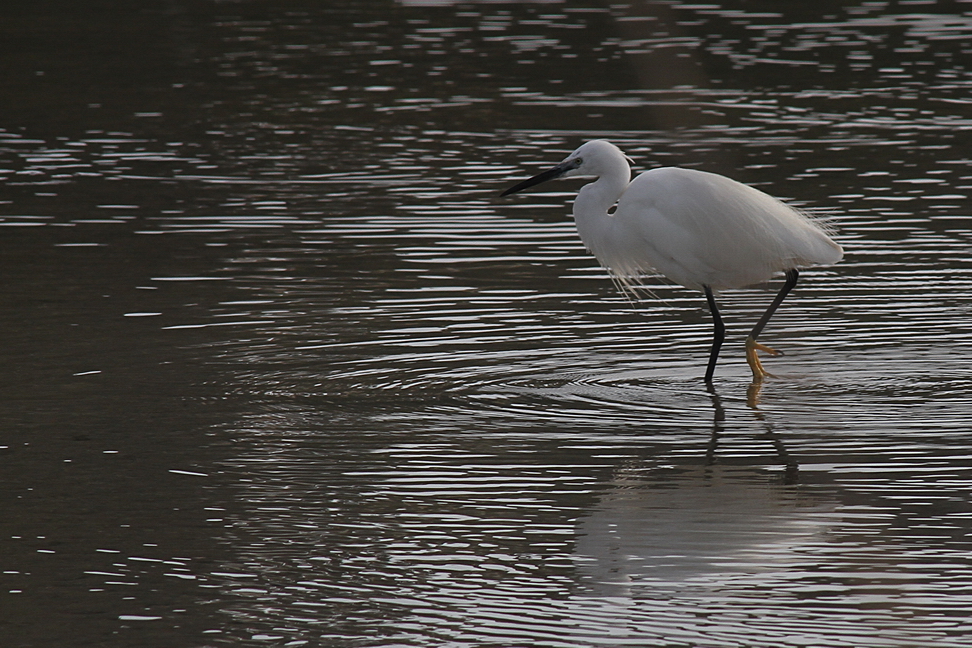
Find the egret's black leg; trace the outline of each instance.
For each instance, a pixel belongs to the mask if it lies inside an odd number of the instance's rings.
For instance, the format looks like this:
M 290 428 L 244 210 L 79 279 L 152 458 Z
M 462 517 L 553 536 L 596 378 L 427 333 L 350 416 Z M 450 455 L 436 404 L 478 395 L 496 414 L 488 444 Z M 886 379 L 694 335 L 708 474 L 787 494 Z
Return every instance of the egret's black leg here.
M 799 277 L 799 273 L 797 269 L 792 269 L 785 272 L 785 283 L 773 301 L 749 334 L 751 338 L 756 339 L 788 294 L 796 284 Z
M 761 350 L 774 355 L 782 355 L 782 353 L 764 345 L 758 343 L 756 339 L 786 297 L 798 281 L 799 273 L 797 269 L 791 269 L 785 272 L 785 283 L 770 305 L 753 328 L 746 341 L 747 361 L 751 368 L 755 380 L 761 380 L 770 374 L 764 370 L 757 355 L 757 350 Z
M 710 353 L 710 357 L 705 375 L 705 382 L 711 382 L 712 380 L 719 353 L 725 337 L 725 328 L 720 314 L 712 292 L 709 286 L 703 286 L 704 291 L 709 309 L 713 319 L 714 328 L 713 341 Z

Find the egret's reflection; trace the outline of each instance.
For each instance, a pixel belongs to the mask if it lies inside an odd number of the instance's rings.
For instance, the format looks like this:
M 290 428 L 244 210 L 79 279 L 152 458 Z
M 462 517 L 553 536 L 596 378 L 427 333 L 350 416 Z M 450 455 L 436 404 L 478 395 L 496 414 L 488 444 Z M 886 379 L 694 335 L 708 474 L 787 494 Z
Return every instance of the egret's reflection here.
M 797 484 L 799 469 L 799 465 L 797 461 L 788 451 L 781 437 L 774 428 L 773 424 L 758 407 L 763 381 L 754 381 L 748 386 L 746 403 L 765 430 L 764 438 L 770 442 L 784 468 L 783 483 L 787 485 Z M 714 410 L 712 432 L 706 453 L 706 461 L 709 466 L 717 461 L 717 451 L 719 440 L 724 428 L 726 413 L 720 396 L 713 384 L 707 383 L 706 388 L 711 398 Z
M 746 574 L 775 570 L 803 560 L 800 548 L 827 529 L 832 520 L 824 512 L 834 511 L 834 503 L 807 494 L 795 487 L 798 465 L 763 412 L 748 401 L 785 471 L 782 483 L 762 465 L 724 465 L 718 461 L 719 442 L 728 427 L 733 427 L 732 410 L 727 410 L 720 395 L 711 386 L 707 389 L 714 408 L 712 432 L 703 461 L 693 464 L 666 465 L 661 459 L 652 464 L 619 469 L 610 485 L 593 508 L 577 522 L 577 558 L 586 583 L 599 595 L 638 595 L 638 585 L 654 587 L 692 582 L 703 585 L 717 574 Z

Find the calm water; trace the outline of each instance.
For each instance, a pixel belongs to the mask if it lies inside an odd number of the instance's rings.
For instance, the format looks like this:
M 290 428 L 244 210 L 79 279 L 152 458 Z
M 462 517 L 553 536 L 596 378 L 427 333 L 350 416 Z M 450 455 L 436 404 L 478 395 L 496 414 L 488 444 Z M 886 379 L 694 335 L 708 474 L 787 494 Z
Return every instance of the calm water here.
M 0 418 L 0 645 L 7 646 L 614 647 L 968 646 L 972 603 L 972 227 L 972 4 L 959 2 L 531 3 L 249 2 L 71 3 L 53 1 L 0 10 L 0 184 L 2 387 Z M 830 218 L 847 253 L 841 265 L 808 271 L 763 336 L 788 355 L 766 361 L 777 377 L 754 390 L 743 357 L 743 336 L 772 295 L 764 290 L 733 291 L 722 299 L 729 335 L 712 391 L 701 382 L 712 326 L 701 295 L 649 278 L 655 298 L 629 305 L 581 246 L 568 214 L 576 182 L 502 200 L 497 193 L 595 136 L 614 140 L 644 169 L 673 164 L 725 173 Z

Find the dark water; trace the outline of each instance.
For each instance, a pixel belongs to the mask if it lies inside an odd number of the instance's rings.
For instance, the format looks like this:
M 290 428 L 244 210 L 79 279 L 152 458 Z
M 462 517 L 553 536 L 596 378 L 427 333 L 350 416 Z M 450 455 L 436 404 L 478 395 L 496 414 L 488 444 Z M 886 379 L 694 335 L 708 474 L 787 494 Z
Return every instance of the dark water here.
M 23 3 L 0 10 L 0 235 L 2 363 L 0 413 L 0 645 L 7 646 L 674 646 L 967 646 L 972 635 L 972 373 L 970 219 L 972 124 L 972 4 L 958 2 L 488 3 L 170 2 Z M 808 271 L 763 336 L 788 355 L 766 361 L 776 377 L 754 390 L 742 354 L 743 336 L 771 296 L 763 290 L 734 291 L 722 299 L 730 335 L 712 392 L 701 381 L 711 328 L 701 295 L 651 279 L 655 299 L 629 305 L 582 247 L 567 213 L 576 182 L 501 201 L 496 194 L 595 136 L 616 141 L 643 168 L 674 164 L 724 173 L 829 217 L 847 254 L 837 267 Z

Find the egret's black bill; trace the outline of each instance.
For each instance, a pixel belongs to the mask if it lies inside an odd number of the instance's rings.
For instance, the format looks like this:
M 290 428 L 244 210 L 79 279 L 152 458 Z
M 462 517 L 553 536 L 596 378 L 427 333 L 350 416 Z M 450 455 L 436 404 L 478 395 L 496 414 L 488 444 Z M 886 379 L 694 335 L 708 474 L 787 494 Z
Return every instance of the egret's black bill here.
M 502 193 L 500 197 L 509 195 L 558 177 L 575 166 L 570 163 L 565 162 L 515 185 Z

